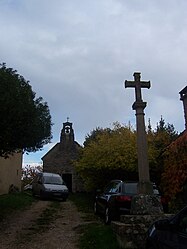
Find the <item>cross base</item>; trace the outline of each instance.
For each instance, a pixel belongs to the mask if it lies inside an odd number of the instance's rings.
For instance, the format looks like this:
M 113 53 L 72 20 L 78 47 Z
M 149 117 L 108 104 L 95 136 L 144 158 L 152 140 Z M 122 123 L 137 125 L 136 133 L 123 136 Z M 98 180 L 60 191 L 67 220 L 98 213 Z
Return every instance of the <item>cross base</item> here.
M 160 197 L 155 195 L 148 195 L 141 194 L 134 196 L 131 203 L 131 214 L 142 215 L 148 215 L 163 214 L 163 207 L 161 203 Z

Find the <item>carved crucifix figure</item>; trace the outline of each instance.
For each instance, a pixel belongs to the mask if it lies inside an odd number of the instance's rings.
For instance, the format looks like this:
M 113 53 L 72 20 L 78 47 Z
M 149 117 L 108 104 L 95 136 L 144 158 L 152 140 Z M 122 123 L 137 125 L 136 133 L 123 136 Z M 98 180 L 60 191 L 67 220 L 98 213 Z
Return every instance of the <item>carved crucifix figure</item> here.
M 152 189 L 150 181 L 149 170 L 148 157 L 147 142 L 145 128 L 144 114 L 144 110 L 146 106 L 146 102 L 143 102 L 141 92 L 141 88 L 150 88 L 150 81 L 140 81 L 140 73 L 136 72 L 135 72 L 133 76 L 134 76 L 134 81 L 125 81 L 125 88 L 131 87 L 135 88 L 135 93 L 136 99 L 132 107 L 134 111 L 135 109 L 136 111 L 136 116 L 137 136 L 138 157 L 138 162 L 139 182 L 139 192 L 143 194 L 150 194 L 152 191 Z

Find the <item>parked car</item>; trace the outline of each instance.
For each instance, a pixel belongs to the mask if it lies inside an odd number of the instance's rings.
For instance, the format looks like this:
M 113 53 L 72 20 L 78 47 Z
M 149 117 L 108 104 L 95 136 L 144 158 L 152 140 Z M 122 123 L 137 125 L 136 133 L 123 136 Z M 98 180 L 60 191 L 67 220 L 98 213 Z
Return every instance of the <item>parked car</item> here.
M 33 195 L 39 196 L 41 198 L 52 198 L 50 197 L 56 198 L 60 198 L 64 200 L 65 202 L 68 197 L 69 193 L 69 192 L 67 187 L 61 176 L 59 174 L 49 173 L 44 172 L 42 173 L 38 173 L 37 175 L 34 179 L 32 183 L 32 191 Z
M 170 218 L 166 219 L 159 220 L 153 223 L 150 227 L 148 231 L 148 235 L 146 243 L 146 249 L 186 249 L 187 247 L 187 206 L 184 208 L 174 216 Z
M 132 196 L 137 195 L 138 190 L 137 187 L 138 182 L 124 182 L 120 180 L 112 180 L 105 188 L 103 192 L 100 192 L 96 194 L 94 205 L 94 213 L 104 215 L 104 219 L 106 224 L 110 223 L 111 221 L 112 220 L 119 219 L 120 215 L 123 214 L 130 214 Z M 154 194 L 159 196 L 159 192 L 155 185 L 153 185 Z

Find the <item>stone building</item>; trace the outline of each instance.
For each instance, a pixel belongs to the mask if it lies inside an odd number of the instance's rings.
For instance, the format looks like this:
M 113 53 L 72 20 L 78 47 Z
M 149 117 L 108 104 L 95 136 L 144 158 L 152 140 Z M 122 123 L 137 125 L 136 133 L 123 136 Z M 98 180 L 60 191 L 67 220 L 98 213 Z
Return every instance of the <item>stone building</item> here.
M 60 174 L 66 183 L 69 190 L 69 191 L 74 192 L 79 192 L 83 191 L 83 186 L 82 181 L 78 174 L 77 173 L 73 164 L 73 160 L 77 159 L 79 155 L 79 151 L 82 147 L 75 141 L 74 136 L 74 131 L 72 127 L 72 123 L 68 122 L 63 123 L 63 127 L 61 131 L 60 142 L 58 143 L 51 149 L 42 157 L 43 165 L 43 171 L 46 172 L 51 172 Z

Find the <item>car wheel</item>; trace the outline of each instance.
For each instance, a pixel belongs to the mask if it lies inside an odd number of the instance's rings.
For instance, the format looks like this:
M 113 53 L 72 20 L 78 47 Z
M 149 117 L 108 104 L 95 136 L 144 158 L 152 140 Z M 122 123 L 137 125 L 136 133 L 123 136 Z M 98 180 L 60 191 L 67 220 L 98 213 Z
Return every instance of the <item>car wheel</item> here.
M 105 221 L 104 219 L 105 224 L 110 224 L 111 222 L 111 218 L 110 211 L 108 207 L 106 207 L 105 210 L 105 216 L 104 217 Z
M 95 200 L 94 205 L 94 214 L 98 214 L 97 206 L 97 202 Z

